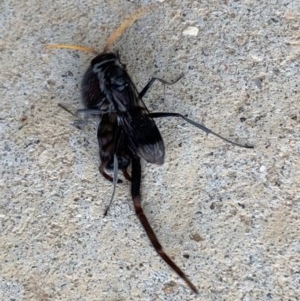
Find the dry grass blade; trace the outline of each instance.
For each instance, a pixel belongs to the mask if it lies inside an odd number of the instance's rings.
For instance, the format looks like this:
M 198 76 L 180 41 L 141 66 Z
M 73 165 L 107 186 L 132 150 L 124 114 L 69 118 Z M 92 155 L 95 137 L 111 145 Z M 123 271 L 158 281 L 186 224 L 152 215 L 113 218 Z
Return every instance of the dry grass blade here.
M 147 12 L 152 9 L 155 5 L 152 4 L 141 8 L 136 10 L 132 14 L 125 18 L 121 24 L 110 36 L 106 41 L 105 46 L 103 52 L 104 52 L 108 51 L 109 47 L 121 36 L 126 29 L 130 27 L 133 23 L 139 19 Z M 77 45 L 63 44 L 50 44 L 46 45 L 47 50 L 48 49 L 65 49 L 76 50 L 84 52 L 86 52 L 98 55 L 99 51 L 91 47 L 81 46 Z
M 132 14 L 125 18 L 118 28 L 114 31 L 106 41 L 104 49 L 104 52 L 108 51 L 109 47 L 122 35 L 124 31 L 128 28 L 136 21 L 142 17 L 145 13 L 154 8 L 155 5 L 153 4 L 151 5 L 149 5 L 136 10 Z
M 47 47 L 45 48 L 50 49 L 66 49 L 77 50 L 81 51 L 95 54 L 99 54 L 99 52 L 95 49 L 91 47 L 81 46 L 77 45 L 63 44 L 49 44 L 45 46 Z

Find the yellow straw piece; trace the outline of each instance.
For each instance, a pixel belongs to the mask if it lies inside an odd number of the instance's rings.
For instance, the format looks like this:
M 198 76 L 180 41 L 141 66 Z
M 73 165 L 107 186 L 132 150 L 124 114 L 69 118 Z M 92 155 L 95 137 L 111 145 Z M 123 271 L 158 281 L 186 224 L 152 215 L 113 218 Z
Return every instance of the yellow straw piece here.
M 138 9 L 126 18 L 125 18 L 121 24 L 110 36 L 106 41 L 105 47 L 104 48 L 104 52 L 108 51 L 108 49 L 114 42 L 118 37 L 122 35 L 122 33 L 136 21 L 142 17 L 146 12 L 153 8 L 154 5 L 148 5 L 148 6 Z
M 91 47 L 81 46 L 77 45 L 61 44 L 49 44 L 45 46 L 47 47 L 45 48 L 50 49 L 68 49 L 81 51 L 95 54 L 99 54 L 99 52 L 93 48 Z
M 122 23 L 120 25 L 110 36 L 106 41 L 106 43 L 103 52 L 109 51 L 108 50 L 108 48 L 114 43 L 116 39 L 120 37 L 127 28 L 131 26 L 134 22 L 141 18 L 145 13 L 152 9 L 155 5 L 156 4 L 152 4 L 138 9 L 130 15 L 124 19 Z M 65 49 L 76 50 L 95 54 L 99 54 L 99 51 L 98 51 L 91 47 L 81 46 L 77 45 L 63 44 L 50 44 L 46 45 L 47 50 L 48 49 Z

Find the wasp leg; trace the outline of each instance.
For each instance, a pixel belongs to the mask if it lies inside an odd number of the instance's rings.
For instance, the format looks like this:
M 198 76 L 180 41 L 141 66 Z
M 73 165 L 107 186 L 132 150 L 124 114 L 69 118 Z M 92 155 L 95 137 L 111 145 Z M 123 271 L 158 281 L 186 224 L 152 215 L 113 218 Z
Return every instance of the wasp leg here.
M 157 237 L 149 223 L 143 211 L 141 204 L 141 196 L 140 192 L 141 180 L 141 166 L 139 157 L 133 157 L 132 162 L 132 173 L 131 192 L 136 214 L 138 217 L 146 233 L 154 248 L 160 257 L 175 271 L 177 275 L 183 279 L 193 292 L 197 294 L 198 290 L 185 274 L 175 263 L 165 252 L 159 242 Z
M 153 118 L 170 117 L 179 117 L 183 119 L 187 122 L 198 128 L 202 130 L 207 134 L 210 134 L 215 136 L 231 144 L 236 146 L 246 148 L 250 148 L 248 149 L 255 148 L 251 145 L 245 144 L 245 145 L 237 143 L 226 138 L 209 129 L 203 125 L 194 121 L 179 113 L 171 112 L 152 112 L 148 114 L 150 115 L 149 116 Z
M 106 216 L 108 212 L 108 211 L 110 208 L 113 201 L 114 195 L 115 195 L 116 185 L 118 181 L 118 160 L 116 154 L 114 154 L 114 166 L 113 183 L 113 190 L 109 205 L 108 206 L 105 211 L 104 216 Z
M 156 80 L 157 80 L 165 85 L 172 85 L 179 81 L 183 76 L 183 74 L 181 74 L 177 79 L 171 82 L 169 82 L 163 79 L 156 77 L 152 77 L 150 80 L 142 90 L 139 94 L 139 97 L 142 98 L 148 91 Z
M 123 174 L 125 178 L 129 181 L 132 181 L 132 178 L 130 174 L 128 173 L 127 168 L 123 169 L 122 170 Z
M 113 182 L 113 177 L 112 177 L 108 174 L 106 173 L 105 168 L 108 162 L 101 162 L 100 166 L 99 167 L 99 171 L 102 176 L 106 179 L 111 182 Z M 118 179 L 117 183 L 121 183 L 124 182 L 120 179 Z

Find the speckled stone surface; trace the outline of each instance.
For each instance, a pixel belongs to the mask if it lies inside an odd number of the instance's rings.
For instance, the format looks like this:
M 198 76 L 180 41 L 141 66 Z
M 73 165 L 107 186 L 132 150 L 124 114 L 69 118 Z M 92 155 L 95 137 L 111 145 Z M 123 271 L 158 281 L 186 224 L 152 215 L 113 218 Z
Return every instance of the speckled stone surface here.
M 73 126 L 74 117 L 57 105 L 62 102 L 73 110 L 80 108 L 80 80 L 93 55 L 67 50 L 45 50 L 46 43 L 64 43 L 91 46 L 101 50 L 106 39 L 127 15 L 151 1 L 78 1 L 28 1 L 2 0 L 0 4 L 0 96 L 1 106 L 0 121 L 1 185 L 0 198 L 0 299 L 4 301 L 39 301 L 66 300 L 70 301 L 187 300 L 241 300 L 245 301 L 300 300 L 300 97 L 300 1 L 158 1 L 155 9 L 147 14 L 124 33 L 114 46 L 140 91 L 153 74 L 171 81 L 184 72 L 184 77 L 173 86 L 164 87 L 158 82 L 144 99 L 150 110 L 180 112 L 233 140 L 254 145 L 254 150 L 247 150 L 229 145 L 214 137 L 208 136 L 180 120 L 172 119 L 157 121 L 167 148 L 166 162 L 162 167 L 143 163 L 143 207 L 163 246 L 198 288 L 200 293 L 197 297 L 154 252 L 134 212 L 128 182 L 118 185 L 115 200 L 106 218 L 102 217 L 112 192 L 112 185 L 99 176 L 98 146 L 96 139 L 96 120 L 80 130 Z

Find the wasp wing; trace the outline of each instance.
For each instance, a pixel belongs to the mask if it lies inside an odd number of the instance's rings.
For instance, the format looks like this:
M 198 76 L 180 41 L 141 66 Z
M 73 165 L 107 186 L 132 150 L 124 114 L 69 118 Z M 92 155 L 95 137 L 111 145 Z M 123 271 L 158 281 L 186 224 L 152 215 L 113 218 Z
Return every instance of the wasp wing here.
M 162 137 L 153 119 L 149 115 L 147 108 L 139 97 L 138 93 L 134 85 L 127 75 L 127 84 L 122 90 L 118 89 L 111 89 L 112 94 L 112 98 L 118 109 L 126 112 L 119 114 L 119 119 L 123 126 L 125 131 L 127 134 L 129 139 L 134 146 L 136 152 L 148 162 L 160 165 L 164 163 L 165 149 Z
M 135 135 L 138 145 L 138 152 L 147 162 L 156 164 L 160 165 L 164 163 L 165 153 L 165 148 L 163 140 L 159 130 L 156 125 L 151 116 L 150 118 L 149 112 L 146 106 L 133 83 L 131 81 L 131 90 L 134 91 L 134 108 L 131 110 L 132 112 Z
M 160 133 L 155 123 L 151 117 L 149 117 L 148 113 L 145 109 L 139 108 L 135 108 L 134 111 L 136 112 L 132 112 L 133 120 L 134 135 L 138 146 L 138 154 L 142 156 L 147 162 L 156 164 L 160 165 L 164 163 L 165 151 L 164 143 Z
M 127 136 L 132 155 L 138 154 L 150 163 L 161 164 L 164 162 L 165 150 L 163 141 L 159 131 L 154 121 L 149 115 L 149 113 L 145 105 L 142 101 L 136 88 L 125 69 L 117 64 L 111 64 L 109 60 L 106 66 L 103 62 L 98 66 L 97 75 L 101 92 L 105 95 L 106 103 L 109 106 L 108 113 L 116 113 L 117 115 L 118 125 L 122 127 Z

